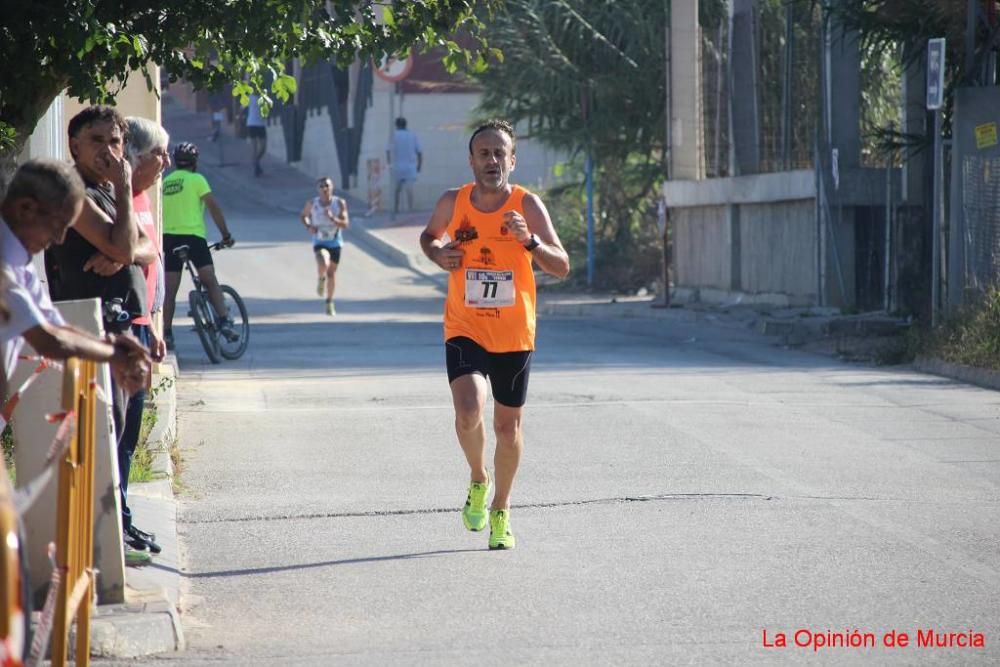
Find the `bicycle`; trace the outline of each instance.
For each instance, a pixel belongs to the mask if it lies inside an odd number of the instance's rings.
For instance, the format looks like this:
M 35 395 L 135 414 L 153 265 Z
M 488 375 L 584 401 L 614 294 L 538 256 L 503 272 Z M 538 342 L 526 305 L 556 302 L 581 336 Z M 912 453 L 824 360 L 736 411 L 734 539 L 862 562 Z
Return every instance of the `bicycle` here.
M 228 285 L 219 285 L 223 295 L 226 317 L 234 322 L 232 327 L 220 328 L 206 287 L 202 283 L 188 254 L 189 246 L 181 245 L 174 249 L 174 253 L 184 265 L 192 279 L 195 288 L 188 293 L 189 313 L 194 322 L 194 328 L 211 363 L 218 364 L 222 359 L 235 360 L 240 358 L 246 350 L 249 342 L 249 321 L 246 307 L 242 299 L 235 289 Z M 219 242 L 209 246 L 213 252 L 230 246 Z

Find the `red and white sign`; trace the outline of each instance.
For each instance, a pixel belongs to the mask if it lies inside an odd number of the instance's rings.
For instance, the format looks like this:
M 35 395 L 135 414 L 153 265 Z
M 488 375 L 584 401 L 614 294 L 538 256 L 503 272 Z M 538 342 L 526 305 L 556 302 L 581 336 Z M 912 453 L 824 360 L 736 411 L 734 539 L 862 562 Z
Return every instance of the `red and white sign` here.
M 375 68 L 375 74 L 380 78 L 387 82 L 394 83 L 404 80 L 410 73 L 413 66 L 413 62 L 411 58 L 397 58 L 392 56 L 388 56 L 383 58 L 379 65 Z

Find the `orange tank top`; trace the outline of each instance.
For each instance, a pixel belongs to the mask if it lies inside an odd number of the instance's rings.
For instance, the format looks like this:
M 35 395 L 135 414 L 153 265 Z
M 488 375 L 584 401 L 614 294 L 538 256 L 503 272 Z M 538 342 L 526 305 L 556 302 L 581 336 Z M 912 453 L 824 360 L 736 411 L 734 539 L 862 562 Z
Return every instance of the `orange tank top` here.
M 462 267 L 450 272 L 444 315 L 445 340 L 460 336 L 468 337 L 490 352 L 497 353 L 534 350 L 536 322 L 536 291 L 531 254 L 501 226 L 504 212 L 514 210 L 524 215 L 523 199 L 529 192 L 520 186 L 514 186 L 506 202 L 496 212 L 484 212 L 474 208 L 470 198 L 474 184 L 466 184 L 457 194 L 453 215 L 446 231 L 451 240 L 460 240 L 464 255 Z

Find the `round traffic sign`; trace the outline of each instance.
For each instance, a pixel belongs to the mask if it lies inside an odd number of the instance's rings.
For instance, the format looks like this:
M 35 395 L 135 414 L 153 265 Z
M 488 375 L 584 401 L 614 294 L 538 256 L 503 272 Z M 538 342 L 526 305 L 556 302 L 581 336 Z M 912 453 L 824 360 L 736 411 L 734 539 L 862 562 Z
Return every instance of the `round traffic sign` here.
M 388 82 L 399 82 L 406 78 L 410 73 L 413 66 L 413 62 L 411 58 L 398 58 L 391 56 L 386 56 L 381 60 L 380 64 L 376 67 L 375 72 L 378 77 Z

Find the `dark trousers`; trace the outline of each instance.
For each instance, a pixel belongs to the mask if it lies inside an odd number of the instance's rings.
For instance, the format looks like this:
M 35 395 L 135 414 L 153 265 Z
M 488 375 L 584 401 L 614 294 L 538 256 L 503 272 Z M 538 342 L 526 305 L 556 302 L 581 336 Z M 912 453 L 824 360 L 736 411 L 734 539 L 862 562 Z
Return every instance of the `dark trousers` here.
M 118 466 L 120 475 L 120 486 L 123 528 L 126 530 L 131 526 L 132 518 L 130 509 L 127 504 L 127 496 L 128 480 L 132 459 L 138 443 L 146 394 L 146 390 L 141 390 L 130 398 L 126 398 L 127 403 L 124 413 L 124 426 L 117 432 L 121 433 L 117 445 Z M 141 343 L 148 347 L 150 340 L 148 325 L 131 325 L 132 332 Z

